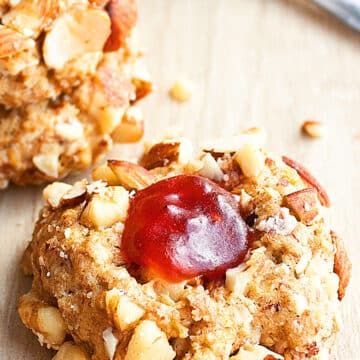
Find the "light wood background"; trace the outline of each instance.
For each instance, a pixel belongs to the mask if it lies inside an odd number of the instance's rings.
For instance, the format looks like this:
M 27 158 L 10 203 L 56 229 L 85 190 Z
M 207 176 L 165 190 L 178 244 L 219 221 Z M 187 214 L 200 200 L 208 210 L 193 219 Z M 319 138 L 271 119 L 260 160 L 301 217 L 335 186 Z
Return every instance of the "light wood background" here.
M 360 302 L 360 240 L 358 235 L 360 218 L 360 36 L 327 14 L 301 0 L 138 0 L 140 13 L 139 35 L 148 52 L 147 60 L 157 90 L 143 105 L 147 122 L 146 137 L 157 136 L 174 124 L 194 140 L 205 139 L 233 134 L 249 126 L 264 126 L 268 133 L 268 149 L 297 158 L 309 166 L 330 192 L 333 204 L 330 215 L 333 226 L 344 238 L 354 265 L 351 285 L 343 304 L 344 328 L 338 339 L 334 356 L 340 360 L 360 360 Z M 30 332 L 21 325 L 15 310 L 17 297 L 26 291 L 30 283 L 17 269 L 20 256 L 31 236 L 32 228 L 42 201 L 40 188 L 32 187 L 24 188 L 12 187 L 0 195 L 1 242 L 0 253 L 0 360 L 15 359 L 39 360 L 52 358 L 50 352 L 40 347 Z M 190 102 L 183 105 L 173 102 L 166 93 L 173 80 L 184 77 L 194 83 L 194 93 Z M 304 119 L 315 119 L 325 122 L 327 129 L 327 135 L 321 140 L 304 139 L 299 132 L 299 128 Z M 112 156 L 130 155 L 140 151 L 141 145 L 127 147 L 117 147 Z

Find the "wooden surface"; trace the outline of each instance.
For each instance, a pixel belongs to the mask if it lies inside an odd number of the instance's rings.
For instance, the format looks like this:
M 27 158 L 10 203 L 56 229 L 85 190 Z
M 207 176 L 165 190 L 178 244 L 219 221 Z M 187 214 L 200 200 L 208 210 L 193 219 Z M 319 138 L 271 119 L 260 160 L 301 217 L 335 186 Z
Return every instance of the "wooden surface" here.
M 144 104 L 147 126 L 146 137 L 157 136 L 171 126 L 177 126 L 194 140 L 230 135 L 250 126 L 264 126 L 268 133 L 268 149 L 297 158 L 307 164 L 331 193 L 333 205 L 330 214 L 332 225 L 344 238 L 354 265 L 352 281 L 343 305 L 344 329 L 338 338 L 334 358 L 342 360 L 360 360 L 360 303 L 360 242 L 357 235 L 360 218 L 360 36 L 326 14 L 302 1 L 268 0 L 139 0 L 140 18 L 139 34 L 148 51 L 147 59 L 157 90 Z M 28 330 L 21 325 L 15 310 L 17 297 L 28 289 L 29 281 L 19 273 L 18 264 L 21 254 L 30 238 L 33 225 L 42 202 L 40 188 L 12 188 L 0 194 L 1 239 L 0 306 L 0 359 L 16 359 L 39 360 L 51 358 L 50 352 L 40 347 Z M 194 82 L 194 95 L 189 103 L 181 105 L 169 99 L 167 93 L 169 87 L 174 80 L 183 76 Z M 305 139 L 299 134 L 299 127 L 304 119 L 315 119 L 325 122 L 327 129 L 326 137 L 317 141 Z M 139 146 L 119 147 L 113 154 L 120 156 L 138 152 Z

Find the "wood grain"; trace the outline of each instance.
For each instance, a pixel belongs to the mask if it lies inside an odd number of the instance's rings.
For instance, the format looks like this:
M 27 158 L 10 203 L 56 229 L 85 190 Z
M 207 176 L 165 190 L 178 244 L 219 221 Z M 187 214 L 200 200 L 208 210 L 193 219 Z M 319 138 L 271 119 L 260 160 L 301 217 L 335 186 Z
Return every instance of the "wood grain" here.
M 144 109 L 147 122 L 146 137 L 158 136 L 171 127 L 177 127 L 194 140 L 202 140 L 236 133 L 249 126 L 264 126 L 268 133 L 268 148 L 272 151 L 299 159 L 309 167 L 328 190 L 333 204 L 330 214 L 333 227 L 344 238 L 354 265 L 353 274 L 348 293 L 344 300 L 343 313 L 345 326 L 337 341 L 334 357 L 341 360 L 358 360 L 360 344 L 360 313 L 358 309 L 360 294 L 360 242 L 357 238 L 357 227 L 360 217 L 360 35 L 305 1 L 287 0 L 150 0 L 138 0 L 140 12 L 139 36 L 148 49 L 147 59 L 157 90 L 150 98 L 144 101 Z M 2 241 L 0 282 L 1 286 L 0 305 L 0 359 L 51 359 L 51 353 L 39 347 L 29 331 L 23 328 L 18 319 L 15 309 L 17 296 L 26 291 L 30 281 L 19 274 L 18 263 L 22 252 L 30 238 L 33 225 L 42 202 L 40 188 L 12 188 L 0 194 L 0 210 Z M 166 95 L 173 80 L 183 77 L 191 79 L 195 89 L 191 101 L 183 105 L 174 102 Z M 327 135 L 321 140 L 304 139 L 298 130 L 305 119 L 315 119 L 326 123 Z M 121 157 L 139 153 L 141 145 L 117 147 L 112 156 Z

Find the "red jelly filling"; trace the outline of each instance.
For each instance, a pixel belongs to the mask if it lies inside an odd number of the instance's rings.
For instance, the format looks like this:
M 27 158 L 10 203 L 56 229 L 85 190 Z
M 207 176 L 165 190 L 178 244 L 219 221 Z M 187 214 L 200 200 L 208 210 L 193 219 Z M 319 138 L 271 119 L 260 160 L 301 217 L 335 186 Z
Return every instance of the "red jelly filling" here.
M 172 282 L 176 282 L 202 275 L 209 279 L 213 279 L 221 277 L 227 269 L 236 266 L 242 262 L 249 248 L 250 237 L 247 225 L 240 215 L 235 197 L 208 179 L 199 176 L 179 175 L 158 182 L 138 192 L 131 201 L 129 210 L 122 238 L 121 247 L 125 257 L 128 261 L 147 268 L 161 278 Z

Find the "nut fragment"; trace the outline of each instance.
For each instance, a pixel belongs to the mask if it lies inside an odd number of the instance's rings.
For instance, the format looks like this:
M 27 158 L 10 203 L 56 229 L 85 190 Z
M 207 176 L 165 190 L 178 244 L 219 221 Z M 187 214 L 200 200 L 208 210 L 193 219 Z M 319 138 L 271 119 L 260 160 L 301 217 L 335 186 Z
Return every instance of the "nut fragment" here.
M 82 107 L 86 106 L 86 110 L 97 122 L 102 134 L 109 134 L 120 124 L 130 100 L 134 95 L 134 91 L 133 86 L 130 80 L 119 73 L 116 68 L 106 63 L 98 65 L 96 77 L 88 83 L 86 82 L 77 89 L 74 96 L 76 100 Z
M 114 173 L 118 179 L 118 183 L 123 186 L 127 189 L 130 190 L 134 189 L 139 190 L 148 186 L 152 184 L 156 180 L 154 175 L 153 175 L 147 170 L 141 166 L 127 161 L 117 160 L 108 160 L 107 164 Z
M 127 38 L 130 34 L 132 29 L 135 25 L 137 20 L 137 9 L 134 0 L 110 0 L 107 5 L 106 8 L 111 20 L 111 33 L 108 38 L 106 42 L 104 47 L 104 51 L 116 51 L 125 44 Z
M 300 221 L 307 225 L 311 224 L 314 218 L 318 215 L 319 211 L 317 204 L 317 193 L 316 189 L 312 188 L 307 188 L 289 194 L 284 197 L 285 203 Z
M 303 133 L 308 136 L 312 138 L 319 138 L 323 136 L 324 131 L 324 127 L 322 123 L 318 121 L 308 120 L 303 123 L 301 128 Z
M 179 102 L 186 102 L 191 99 L 192 91 L 192 86 L 190 82 L 188 80 L 182 79 L 183 80 L 179 80 L 175 81 L 171 88 L 169 92 L 170 96 L 175 100 Z
M 346 289 L 350 280 L 352 265 L 349 259 L 343 242 L 341 238 L 333 231 L 331 231 L 331 237 L 336 249 L 334 261 L 334 272 L 338 275 L 339 279 L 338 297 L 340 301 L 345 295 Z
M 250 177 L 257 177 L 265 167 L 265 157 L 261 151 L 257 148 L 249 144 L 247 144 L 237 152 L 234 156 L 235 160 L 236 160 L 245 176 Z
M 79 139 L 81 139 L 83 136 L 84 131 L 81 123 L 75 119 L 69 119 L 69 121 L 67 122 L 60 122 L 56 124 L 55 129 L 57 135 L 61 136 L 64 140 L 71 141 Z
M 121 120 L 120 124 L 117 125 L 111 136 L 115 142 L 120 143 L 130 143 L 139 141 L 142 137 L 144 133 L 144 129 L 143 116 L 142 112 L 140 108 L 135 106 L 130 106 L 125 112 Z
M 265 347 L 260 345 L 244 345 L 239 349 L 238 353 L 230 358 L 232 360 L 280 360 L 284 359 L 284 357 L 269 350 Z
M 60 16 L 54 21 L 50 30 L 46 35 L 43 46 L 43 53 L 44 59 L 49 68 L 60 69 L 70 60 L 90 52 L 101 51 L 106 40 L 110 33 L 110 19 L 106 12 L 102 10 L 83 6 L 74 6 L 70 11 Z
M 228 269 L 226 272 L 226 276 L 225 287 L 230 291 L 236 294 L 243 294 L 249 281 L 250 281 L 250 275 L 249 273 L 245 271 L 247 267 L 247 265 L 243 263 L 238 266 L 234 268 Z
M 201 145 L 202 149 L 212 152 L 219 153 L 233 153 L 243 148 L 247 144 L 257 148 L 260 148 L 265 144 L 266 134 L 263 128 L 251 128 L 242 132 L 238 135 L 233 136 L 226 139 L 219 138 L 215 139 L 211 139 L 207 141 Z
M 121 330 L 126 330 L 139 320 L 144 314 L 144 310 L 132 301 L 125 295 L 121 293 L 118 289 L 114 288 L 106 293 L 105 301 L 106 305 L 106 310 L 111 319 L 113 320 L 116 327 Z
M 185 139 L 175 140 L 165 141 L 156 144 L 151 147 L 145 154 L 142 160 L 143 165 L 147 169 L 153 169 L 153 168 L 165 166 L 175 161 L 182 164 L 186 164 L 191 158 L 192 152 L 192 146 L 189 140 Z
M 51 21 L 58 11 L 58 0 L 39 0 L 35 1 L 31 0 L 21 0 L 2 17 L 2 23 L 22 33 L 26 36 L 37 38 L 41 32 Z
M 65 324 L 58 309 L 52 306 L 43 303 L 33 291 L 30 292 L 21 297 L 18 304 L 18 311 L 21 319 L 25 326 L 31 329 L 38 337 L 40 342 L 46 344 L 49 348 L 58 349 L 59 347 L 64 341 L 66 333 L 66 329 Z
M 108 356 L 110 360 L 113 360 L 116 350 L 116 348 L 119 342 L 118 338 L 113 334 L 112 330 L 113 329 L 109 327 L 103 331 L 103 338 L 106 351 Z
M 73 205 L 77 204 L 84 200 L 87 194 L 87 181 L 85 180 L 80 180 L 82 181 L 75 182 L 73 186 L 63 195 L 60 201 L 60 205 L 62 206 L 66 206 Z
M 55 153 L 51 153 L 47 154 L 43 154 L 37 155 L 32 158 L 32 160 L 37 169 L 39 170 L 46 175 L 52 178 L 57 178 L 58 176 L 59 159 L 59 155 Z
M 61 182 L 55 182 L 45 187 L 43 191 L 43 196 L 46 201 L 51 207 L 55 208 L 59 206 L 62 198 L 72 187 L 71 185 Z
M 212 180 L 218 181 L 222 181 L 224 176 L 224 175 L 219 165 L 212 155 L 210 153 L 206 153 L 202 158 L 201 160 L 203 165 L 199 172 L 199 175 L 203 176 Z
M 56 354 L 52 359 L 53 360 L 89 360 L 89 358 L 85 351 L 79 346 L 74 344 L 73 343 L 68 341 L 68 342 L 63 343 Z
M 97 181 L 99 180 L 104 181 L 108 184 L 112 186 L 117 185 L 119 185 L 119 181 L 114 173 L 107 164 L 108 163 L 104 163 L 93 170 L 92 176 L 93 180 Z
M 285 156 L 283 156 L 282 159 L 285 164 L 296 170 L 300 177 L 311 186 L 317 190 L 319 198 L 321 205 L 328 207 L 331 205 L 330 200 L 325 190 L 311 173 L 301 164 L 300 163 Z
M 171 360 L 175 358 L 176 354 L 169 344 L 165 334 L 159 329 L 155 322 L 148 320 L 143 320 L 136 328 L 129 343 L 127 352 L 124 360 L 131 360 L 135 359 L 140 360 L 151 360 L 155 359 L 160 360 Z
M 135 89 L 136 95 L 136 100 L 138 100 L 144 97 L 150 93 L 152 92 L 153 88 L 152 83 L 150 79 L 150 75 L 147 69 L 143 64 L 141 61 L 137 61 L 134 65 L 133 69 L 132 82 L 136 90 Z
M 34 46 L 34 42 L 32 40 L 28 39 L 21 34 L 7 27 L 0 24 L 0 59 L 12 56 L 26 49 Z
M 97 227 L 109 227 L 116 223 L 116 222 L 125 221 L 126 216 L 129 203 L 128 192 L 123 187 L 117 186 L 115 187 L 108 187 L 106 194 L 94 194 L 84 210 L 81 217 L 81 222 L 85 225 L 90 227 L 94 226 Z

